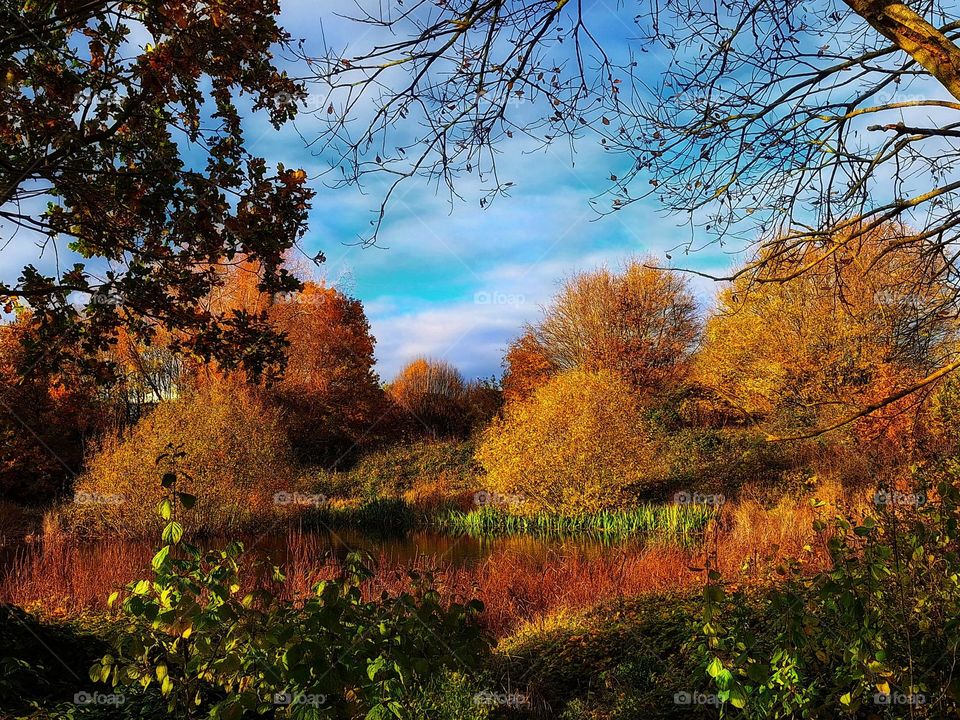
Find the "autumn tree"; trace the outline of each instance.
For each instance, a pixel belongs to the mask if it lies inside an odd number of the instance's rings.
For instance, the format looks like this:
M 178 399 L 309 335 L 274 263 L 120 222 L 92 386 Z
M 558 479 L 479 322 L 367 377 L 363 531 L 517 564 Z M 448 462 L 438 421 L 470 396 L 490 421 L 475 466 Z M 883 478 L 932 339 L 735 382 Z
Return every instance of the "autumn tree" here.
M 511 342 L 504 357 L 503 393 L 505 402 L 521 401 L 527 398 L 539 387 L 547 382 L 558 371 L 556 366 L 547 355 L 532 329 L 527 329 L 522 335 Z
M 798 434 L 843 423 L 846 417 L 880 401 L 895 389 L 914 385 L 954 355 L 957 338 L 953 289 L 938 276 L 916 277 L 916 248 L 908 243 L 892 253 L 887 248 L 908 230 L 892 225 L 850 241 L 836 238 L 838 271 L 818 264 L 787 283 L 762 283 L 743 275 L 720 293 L 717 310 L 706 326 L 704 346 L 697 358 L 697 376 L 702 382 L 744 414 L 766 422 L 773 433 Z M 890 405 L 871 420 L 860 421 L 879 427 L 884 422 L 898 421 L 899 435 L 906 436 L 903 424 L 917 417 L 908 410 L 916 403 L 908 399 Z M 771 264 L 771 272 L 788 273 L 804 267 L 816 251 L 812 250 Z
M 223 279 L 207 301 L 214 312 L 232 310 L 264 317 L 269 327 L 283 341 L 283 375 L 267 385 L 267 393 L 283 410 L 292 446 L 301 460 L 333 464 L 350 459 L 352 453 L 364 444 L 375 441 L 387 432 L 386 403 L 374 366 L 374 339 L 361 302 L 320 281 L 310 279 L 309 270 L 288 260 L 285 268 L 302 283 L 302 290 L 279 294 L 265 293 L 259 281 L 261 273 L 256 261 L 245 259 L 224 268 Z M 203 382 L 239 381 L 235 373 L 216 365 L 207 365 L 202 370 Z
M 268 315 L 272 326 L 285 337 L 288 343 L 286 368 L 282 380 L 272 389 L 287 417 L 292 445 L 302 459 L 335 463 L 342 460 L 356 448 L 379 437 L 385 431 L 379 425 L 385 411 L 385 399 L 374 369 L 374 340 L 361 302 L 325 285 L 307 281 L 302 290 L 279 299 L 269 308 Z
M 392 401 L 402 410 L 414 432 L 426 432 L 434 436 L 440 436 L 461 433 L 466 429 L 465 404 L 468 386 L 461 373 L 453 365 L 441 360 L 418 358 L 404 367 L 387 387 L 387 392 Z
M 299 283 L 283 268 L 283 255 L 303 233 L 311 196 L 302 170 L 269 167 L 247 149 L 236 99 L 242 93 L 277 127 L 293 117 L 305 90 L 275 66 L 272 53 L 289 39 L 277 24 L 277 0 L 243 0 L 229 2 L 170 2 L 1 3 L 0 76 L 0 247 L 16 258 L 28 256 L 33 242 L 41 244 L 43 256 L 78 257 L 78 262 L 48 272 L 28 263 L 17 280 L 0 282 L 0 301 L 30 306 L 37 324 L 38 342 L 29 347 L 32 366 L 79 360 L 95 365 L 120 328 L 148 340 L 159 327 L 177 330 L 173 341 L 187 352 L 256 374 L 275 365 L 283 348 L 262 317 L 241 312 L 210 313 L 203 303 L 222 276 L 217 267 L 241 255 L 259 261 L 261 288 L 270 293 L 295 290 Z
M 149 343 L 139 340 L 124 329 L 119 330 L 115 339 L 105 353 L 112 369 L 110 382 L 99 385 L 99 393 L 104 403 L 104 411 L 110 415 L 112 425 L 119 428 L 135 423 L 150 409 L 160 403 L 178 396 L 195 385 L 199 362 L 174 349 L 171 334 L 163 328 L 158 328 Z
M 540 321 L 527 329 L 524 335 L 510 347 L 506 360 L 508 367 L 504 383 L 511 393 L 521 398 L 555 372 L 576 369 L 614 371 L 638 392 L 658 392 L 683 380 L 687 373 L 690 357 L 698 339 L 700 327 L 696 302 L 686 279 L 677 273 L 651 267 L 632 260 L 619 274 L 606 269 L 576 275 L 566 281 Z
M 89 379 L 74 373 L 58 372 L 29 373 L 24 379 L 25 339 L 36 330 L 28 314 L 22 315 L 15 322 L 0 325 L 0 498 L 34 505 L 47 505 L 71 490 L 75 476 L 82 470 L 85 442 L 103 429 L 103 407 L 97 389 Z

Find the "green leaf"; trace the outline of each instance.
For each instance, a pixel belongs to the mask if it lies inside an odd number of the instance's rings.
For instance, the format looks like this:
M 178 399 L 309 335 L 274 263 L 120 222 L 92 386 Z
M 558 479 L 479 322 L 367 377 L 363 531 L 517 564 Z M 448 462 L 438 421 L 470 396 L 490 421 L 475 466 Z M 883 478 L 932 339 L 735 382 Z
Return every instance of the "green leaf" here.
M 119 596 L 119 591 L 114 591 L 109 597 L 107 602 L 108 608 L 112 608 Z
M 183 537 L 184 530 L 181 524 L 173 520 L 166 525 L 162 533 L 162 538 L 164 542 L 172 544 L 177 544 Z
M 368 676 L 371 681 L 375 679 L 376 674 L 386 666 L 386 659 L 381 655 L 372 662 L 368 664 L 367 671 Z
M 162 477 L 161 481 L 162 487 L 166 488 L 170 488 L 175 484 L 176 480 L 176 475 L 171 472 L 166 472 Z
M 164 498 L 158 505 L 157 511 L 161 518 L 165 520 L 170 520 L 172 513 L 172 505 L 169 498 Z
M 168 545 L 163 547 L 156 553 L 151 562 L 152 566 L 155 571 L 159 571 L 164 566 L 170 551 L 170 546 Z
M 747 700 L 747 695 L 739 684 L 738 684 L 730 689 L 729 701 L 736 709 L 742 709 L 746 706 Z
M 715 678 L 722 672 L 726 669 L 723 664 L 717 657 L 714 657 L 708 666 L 706 670 L 707 673 L 710 677 Z

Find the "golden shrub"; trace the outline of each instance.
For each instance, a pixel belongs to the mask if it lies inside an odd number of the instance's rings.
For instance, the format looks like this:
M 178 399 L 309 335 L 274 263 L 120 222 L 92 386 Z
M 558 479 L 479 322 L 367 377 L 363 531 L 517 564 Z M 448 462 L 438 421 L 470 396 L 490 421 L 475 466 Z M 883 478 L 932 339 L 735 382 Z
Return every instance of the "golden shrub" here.
M 624 505 L 636 497 L 637 492 L 653 482 L 648 470 L 652 456 L 652 446 L 639 405 L 625 382 L 610 371 L 592 372 L 573 370 L 558 375 L 536 391 L 528 401 L 509 404 L 503 418 L 494 422 L 484 434 L 476 458 L 486 472 L 485 482 L 493 502 L 502 501 L 510 505 L 522 498 L 519 508 L 525 511 L 546 510 L 565 513 L 592 512 Z
M 224 381 L 177 400 L 162 403 L 125 435 L 106 438 L 89 457 L 86 470 L 77 482 L 75 499 L 65 517 L 67 524 L 81 531 L 104 531 L 129 535 L 149 533 L 156 520 L 153 510 L 163 495 L 159 477 L 169 466 L 156 460 L 172 443 L 186 453 L 176 469 L 182 474 L 177 489 L 196 495 L 199 500 L 189 519 L 189 527 L 211 532 L 247 526 L 285 508 L 273 506 L 273 494 L 282 491 L 291 492 L 294 478 L 289 447 L 279 413 L 244 386 Z

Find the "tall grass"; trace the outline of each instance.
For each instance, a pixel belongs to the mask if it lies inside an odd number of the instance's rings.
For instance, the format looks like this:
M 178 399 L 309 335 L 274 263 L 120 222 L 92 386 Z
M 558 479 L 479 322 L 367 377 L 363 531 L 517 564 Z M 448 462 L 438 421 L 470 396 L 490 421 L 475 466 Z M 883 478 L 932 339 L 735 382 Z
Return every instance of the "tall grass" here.
M 718 514 L 712 506 L 689 504 L 645 504 L 630 509 L 571 515 L 562 515 L 545 512 L 525 515 L 514 514 L 499 508 L 485 507 L 467 512 L 450 511 L 436 518 L 433 523 L 438 529 L 475 536 L 527 533 L 544 536 L 589 533 L 605 536 L 623 537 L 631 535 L 678 538 L 692 538 L 700 535 Z

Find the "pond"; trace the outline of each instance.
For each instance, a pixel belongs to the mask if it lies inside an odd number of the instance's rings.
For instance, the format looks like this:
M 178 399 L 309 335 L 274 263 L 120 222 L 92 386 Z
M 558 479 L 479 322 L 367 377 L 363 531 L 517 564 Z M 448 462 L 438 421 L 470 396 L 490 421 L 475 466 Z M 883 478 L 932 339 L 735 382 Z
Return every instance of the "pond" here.
M 403 534 L 383 535 L 351 529 L 278 531 L 240 538 L 248 551 L 244 564 L 250 584 L 263 583 L 273 565 L 280 566 L 287 578 L 277 592 L 292 601 L 309 595 L 314 582 L 338 573 L 346 556 L 356 550 L 368 555 L 374 574 L 365 587 L 371 595 L 386 589 L 393 591 L 410 588 L 408 570 L 429 573 L 438 589 L 448 599 L 465 600 L 477 597 L 488 606 L 483 619 L 492 630 L 504 632 L 555 609 L 587 607 L 604 598 L 686 588 L 697 579 L 687 568 L 697 561 L 697 551 L 667 542 L 648 543 L 637 538 L 618 541 L 604 540 L 597 536 L 539 537 L 528 535 L 506 535 L 481 538 L 419 530 Z M 156 547 L 149 541 L 113 540 L 85 543 L 64 541 L 8 547 L 0 569 L 0 600 L 65 616 L 105 609 L 106 596 L 134 578 L 149 577 L 149 562 Z M 228 540 L 212 538 L 197 543 L 210 548 L 223 548 Z

